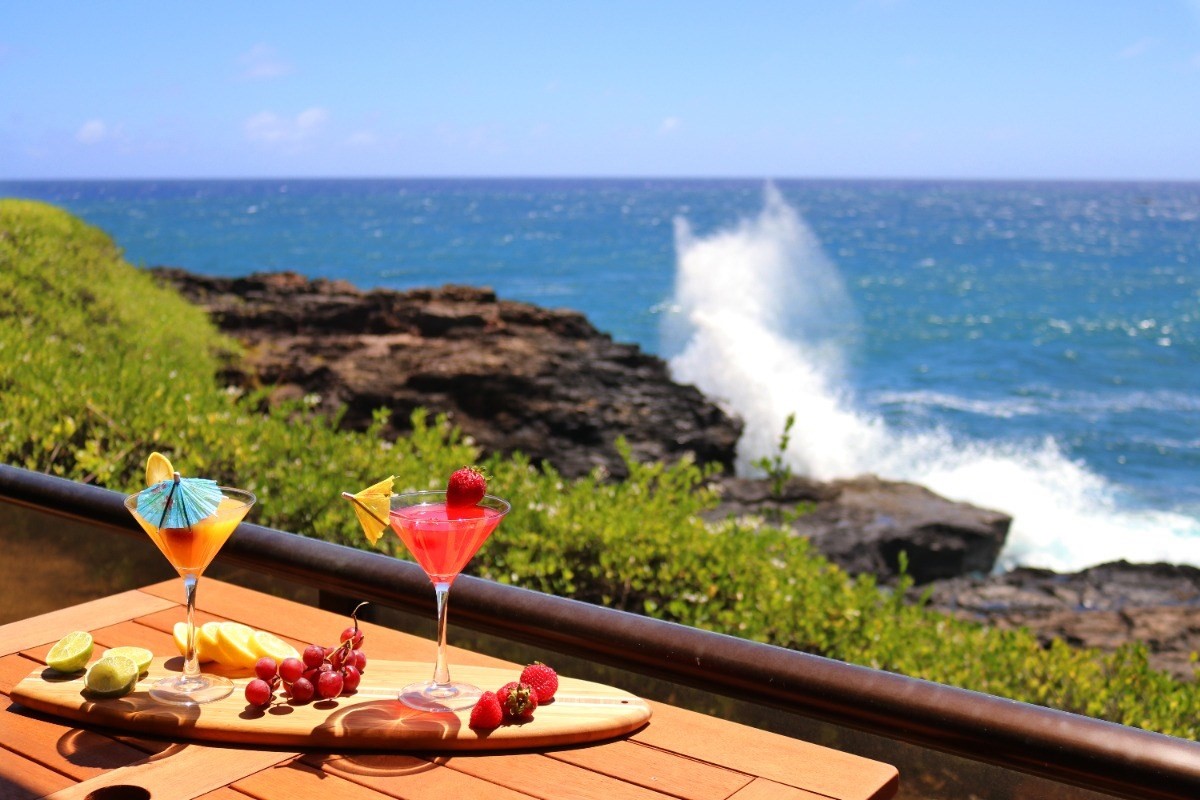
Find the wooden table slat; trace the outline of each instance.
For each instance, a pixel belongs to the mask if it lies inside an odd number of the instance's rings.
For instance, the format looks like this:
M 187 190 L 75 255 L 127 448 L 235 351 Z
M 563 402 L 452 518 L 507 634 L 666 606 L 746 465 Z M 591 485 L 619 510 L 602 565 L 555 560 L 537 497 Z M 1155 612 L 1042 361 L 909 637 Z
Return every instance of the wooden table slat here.
M 648 726 L 633 734 L 632 740 L 668 751 L 682 753 L 701 761 L 734 769 L 753 762 L 755 775 L 783 784 L 816 792 L 831 798 L 887 798 L 897 789 L 897 770 L 892 766 L 782 735 L 659 703 L 651 703 L 656 724 Z
M 750 782 L 752 776 L 702 762 L 679 758 L 677 754 L 622 740 L 591 747 L 548 752 L 547 757 L 582 767 L 651 789 L 689 800 L 723 800 Z
M 568 797 L 578 800 L 662 800 L 670 796 L 635 784 L 614 780 L 610 777 L 535 753 L 510 753 L 501 755 L 446 758 L 444 762 L 447 767 L 546 800 L 557 800 Z
M 228 785 L 249 775 L 296 757 L 298 753 L 248 748 L 235 748 L 188 744 L 174 747 L 157 756 L 146 758 L 138 762 L 105 772 L 100 775 L 49 795 L 48 800 L 82 800 L 91 793 L 103 787 L 128 785 L 142 787 L 150 792 L 154 800 L 188 800 Z
M 90 630 L 124 621 L 138 615 L 147 614 L 170 607 L 172 603 L 154 595 L 135 590 L 131 590 L 78 605 L 0 626 L 0 656 L 56 642 L 69 632 L 77 630 Z
M 296 760 L 261 771 L 235 782 L 232 787 L 258 800 L 297 800 L 301 798 L 320 798 L 325 797 L 338 800 L 384 800 L 387 795 L 366 786 L 323 773 Z
M 446 800 L 450 798 L 487 798 L 491 800 L 530 800 L 530 795 L 515 791 L 470 774 L 447 768 L 436 762 L 442 760 L 399 754 L 355 754 L 338 756 L 310 755 L 303 758 L 304 762 L 325 772 L 405 800 Z
M 67 787 L 75 783 L 74 779 L 50 769 L 10 750 L 0 747 L 0 798 L 7 800 L 16 800 L 26 798 L 36 798 Z M 11 742 L 10 746 L 15 745 L 19 747 L 19 743 Z
M 111 770 L 145 759 L 145 753 L 101 733 L 74 727 L 68 723 L 33 713 L 11 703 L 6 696 L 0 700 L 0 741 L 9 747 L 16 747 L 21 755 L 55 771 L 65 774 L 78 781 L 90 779 Z
M 729 800 L 829 800 L 828 796 L 773 782 L 763 778 L 756 778 L 745 787 L 729 798 Z

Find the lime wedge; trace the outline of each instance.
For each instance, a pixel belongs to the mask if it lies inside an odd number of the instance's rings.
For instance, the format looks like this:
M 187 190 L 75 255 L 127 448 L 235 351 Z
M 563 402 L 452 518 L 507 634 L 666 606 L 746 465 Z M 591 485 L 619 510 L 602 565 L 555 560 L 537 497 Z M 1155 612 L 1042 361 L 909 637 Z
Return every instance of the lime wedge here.
M 118 655 L 103 657 L 89 668 L 85 681 L 85 686 L 90 693 L 98 697 L 118 697 L 130 692 L 139 677 L 138 665 L 129 658 Z
M 145 471 L 146 486 L 152 486 L 164 480 L 172 478 L 174 474 L 174 470 L 170 461 L 160 453 L 154 451 L 148 458 Z
M 387 527 L 390 511 L 390 498 L 393 489 L 394 475 L 389 477 L 355 494 L 343 493 L 343 496 L 354 504 L 354 510 L 366 536 L 372 545 L 376 544 Z
M 115 656 L 122 656 L 128 658 L 136 664 L 139 675 L 146 673 L 153 659 L 153 653 L 149 650 L 145 648 L 134 646 L 120 646 L 106 651 L 103 655 L 104 659 Z
M 83 669 L 87 664 L 93 652 L 93 638 L 88 632 L 76 631 L 68 634 L 55 644 L 47 654 L 47 664 L 50 668 L 63 673 L 72 673 Z

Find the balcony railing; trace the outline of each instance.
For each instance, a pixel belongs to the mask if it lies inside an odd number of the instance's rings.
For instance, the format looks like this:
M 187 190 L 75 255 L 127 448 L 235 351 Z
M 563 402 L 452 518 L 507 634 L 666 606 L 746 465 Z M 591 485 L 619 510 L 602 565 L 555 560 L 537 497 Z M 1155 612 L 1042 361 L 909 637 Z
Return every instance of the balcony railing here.
M 1047 796 L 1200 799 L 1200 744 L 1071 714 L 893 674 L 465 576 L 455 581 L 453 619 L 455 624 L 700 691 L 767 708 L 766 719 L 776 711 L 864 732 L 876 743 L 868 756 L 897 763 L 887 752 L 919 754 L 913 763 L 948 762 L 990 766 L 1019 775 L 1036 776 Z M 365 599 L 423 617 L 433 614 L 428 579 L 419 567 L 409 562 L 245 523 L 219 554 L 220 562 L 283 578 L 328 594 Z M 24 510 L 70 519 L 90 530 L 100 528 L 146 539 L 122 506 L 122 496 L 114 492 L 0 465 L 0 539 L 6 513 Z M 902 787 L 921 782 L 900 763 Z M 1056 792 L 1055 785 L 1075 794 Z

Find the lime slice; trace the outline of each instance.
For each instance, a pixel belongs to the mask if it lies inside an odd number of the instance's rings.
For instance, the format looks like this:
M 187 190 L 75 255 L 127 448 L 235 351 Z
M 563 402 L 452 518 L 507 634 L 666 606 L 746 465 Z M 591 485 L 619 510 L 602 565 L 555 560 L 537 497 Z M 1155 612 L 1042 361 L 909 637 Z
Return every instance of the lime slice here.
M 85 686 L 90 693 L 98 697 L 118 697 L 130 692 L 137 680 L 139 675 L 137 664 L 129 658 L 119 655 L 103 657 L 89 668 L 85 681 Z
M 88 632 L 76 631 L 68 634 L 56 643 L 49 651 L 47 657 L 47 664 L 50 668 L 63 673 L 72 673 L 83 669 L 87 664 L 93 652 L 93 637 Z
M 146 674 L 153 659 L 153 653 L 149 650 L 145 648 L 134 646 L 120 646 L 107 650 L 103 655 L 104 658 L 119 656 L 127 658 L 134 662 L 138 670 L 139 675 Z
M 145 471 L 146 486 L 152 486 L 164 480 L 171 479 L 174 474 L 174 470 L 170 461 L 160 453 L 154 451 L 148 458 Z
M 355 494 L 343 493 L 343 497 L 353 502 L 355 513 L 366 536 L 372 545 L 376 544 L 387 527 L 390 511 L 390 498 L 393 489 L 394 475 L 389 477 Z
M 295 648 L 277 636 L 267 631 L 255 630 L 251 638 L 251 646 L 258 657 L 269 657 L 275 660 L 277 664 L 288 658 L 299 658 L 299 654 Z

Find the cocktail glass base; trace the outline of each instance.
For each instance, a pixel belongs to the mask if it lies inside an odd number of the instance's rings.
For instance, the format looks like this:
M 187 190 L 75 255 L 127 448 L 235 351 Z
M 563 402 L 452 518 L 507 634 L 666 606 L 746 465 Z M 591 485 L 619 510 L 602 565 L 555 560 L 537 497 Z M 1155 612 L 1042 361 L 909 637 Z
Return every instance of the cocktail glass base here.
M 229 680 L 219 676 L 203 674 L 193 677 L 182 676 L 165 678 L 153 684 L 149 691 L 151 697 L 161 702 L 179 705 L 197 705 L 221 700 L 232 694 L 235 685 Z
M 426 712 L 439 713 L 452 712 L 473 707 L 482 694 L 482 690 L 475 686 L 463 683 L 438 684 L 432 681 L 423 681 L 404 686 L 399 695 L 399 700 L 410 708 Z

